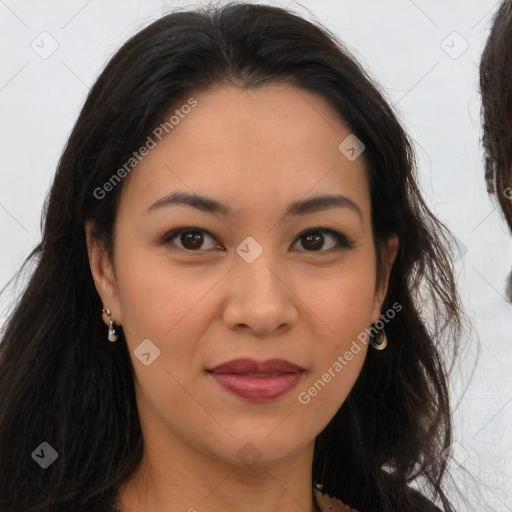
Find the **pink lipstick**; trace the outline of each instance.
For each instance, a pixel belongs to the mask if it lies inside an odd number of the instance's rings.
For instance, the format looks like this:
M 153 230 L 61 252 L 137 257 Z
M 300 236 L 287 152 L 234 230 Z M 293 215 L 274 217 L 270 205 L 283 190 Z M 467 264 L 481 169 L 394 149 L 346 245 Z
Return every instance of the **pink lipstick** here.
M 229 361 L 206 371 L 224 389 L 230 393 L 241 398 L 253 401 L 267 401 L 274 400 L 284 395 L 297 386 L 305 370 L 297 365 L 282 359 L 273 359 L 260 362 L 246 358 Z

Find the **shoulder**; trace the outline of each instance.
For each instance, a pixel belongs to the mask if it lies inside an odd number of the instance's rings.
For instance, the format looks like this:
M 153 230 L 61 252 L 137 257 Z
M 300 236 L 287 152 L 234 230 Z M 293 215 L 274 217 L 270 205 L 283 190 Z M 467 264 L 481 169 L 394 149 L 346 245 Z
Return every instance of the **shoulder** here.
M 359 512 L 347 506 L 342 503 L 339 499 L 330 497 L 326 494 L 323 494 L 318 488 L 314 488 L 314 495 L 317 502 L 322 512 Z

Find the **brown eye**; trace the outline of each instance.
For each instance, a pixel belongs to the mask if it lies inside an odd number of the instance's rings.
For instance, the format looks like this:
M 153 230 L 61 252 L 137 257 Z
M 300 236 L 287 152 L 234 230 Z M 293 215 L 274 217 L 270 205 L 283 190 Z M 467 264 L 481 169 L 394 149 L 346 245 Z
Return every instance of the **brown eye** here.
M 324 235 L 319 232 L 311 232 L 307 235 L 305 235 L 301 238 L 303 241 L 303 246 L 309 250 L 314 250 L 314 251 L 318 250 L 322 248 L 324 244 Z
M 207 250 L 217 246 L 216 240 L 205 230 L 198 228 L 183 228 L 173 231 L 164 237 L 162 243 L 166 244 L 171 243 L 179 248 L 186 251 L 197 252 L 203 250 Z M 213 245 L 204 247 L 205 239 L 209 238 L 215 242 Z M 175 239 L 179 240 L 179 244 L 176 244 Z
M 187 250 L 191 250 L 200 249 L 203 242 L 203 236 L 201 232 L 197 231 L 187 231 L 181 233 L 179 239 L 183 247 L 187 249 Z
M 310 230 L 299 235 L 298 240 L 302 242 L 302 246 L 309 252 L 327 252 L 333 249 L 340 248 L 351 248 L 355 245 L 347 240 L 345 236 L 338 232 L 327 228 L 320 228 L 318 229 Z M 326 236 L 334 241 L 325 250 L 325 240 Z

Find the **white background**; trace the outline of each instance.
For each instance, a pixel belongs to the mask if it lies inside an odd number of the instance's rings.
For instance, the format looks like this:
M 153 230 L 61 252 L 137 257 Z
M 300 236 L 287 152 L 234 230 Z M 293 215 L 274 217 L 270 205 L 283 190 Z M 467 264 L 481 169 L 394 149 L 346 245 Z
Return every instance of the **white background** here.
M 472 481 L 456 462 L 451 469 L 459 487 L 478 510 L 512 511 L 512 306 L 504 300 L 504 282 L 512 264 L 512 239 L 495 203 L 490 200 L 485 190 L 481 138 L 477 67 L 489 25 L 498 3 L 490 0 L 358 0 L 304 0 L 300 2 L 269 2 L 288 7 L 308 18 L 314 18 L 339 35 L 384 88 L 417 145 L 422 187 L 431 209 L 445 222 L 462 245 L 464 254 L 456 266 L 467 311 L 474 323 L 474 333 L 464 341 L 465 353 L 451 381 L 457 440 L 454 456 L 474 476 Z M 0 122 L 0 288 L 5 285 L 40 238 L 40 212 L 59 158 L 88 91 L 110 57 L 128 37 L 173 8 L 199 5 L 187 2 L 76 0 L 59 2 L 0 0 Z M 39 35 L 46 30 L 59 46 L 46 60 L 31 48 L 45 37 L 49 49 L 50 36 Z M 0 304 L 4 317 L 10 294 L 5 293 Z M 461 504 L 460 510 L 470 510 Z

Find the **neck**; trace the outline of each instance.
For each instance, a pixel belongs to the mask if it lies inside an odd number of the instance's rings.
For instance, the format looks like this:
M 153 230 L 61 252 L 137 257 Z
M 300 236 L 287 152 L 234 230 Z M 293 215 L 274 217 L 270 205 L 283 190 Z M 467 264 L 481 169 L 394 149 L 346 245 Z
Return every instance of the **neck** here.
M 190 446 L 177 442 L 170 445 L 172 449 L 167 450 L 161 445 L 156 448 L 145 443 L 143 457 L 140 465 L 131 477 L 121 485 L 118 496 L 118 506 L 121 512 L 137 512 L 148 510 L 155 512 L 175 512 L 206 510 L 210 512 L 224 512 L 228 510 L 243 510 L 247 512 L 320 512 L 313 493 L 312 474 L 312 464 L 314 443 L 297 453 L 288 457 L 284 460 L 265 462 L 263 457 L 253 468 L 216 458 L 194 450 Z

